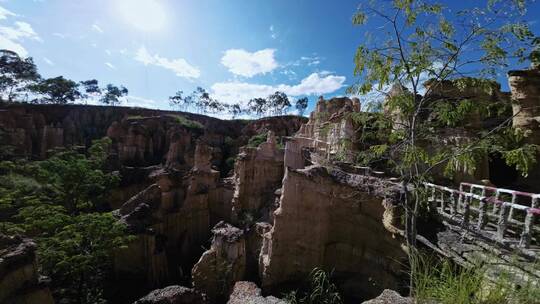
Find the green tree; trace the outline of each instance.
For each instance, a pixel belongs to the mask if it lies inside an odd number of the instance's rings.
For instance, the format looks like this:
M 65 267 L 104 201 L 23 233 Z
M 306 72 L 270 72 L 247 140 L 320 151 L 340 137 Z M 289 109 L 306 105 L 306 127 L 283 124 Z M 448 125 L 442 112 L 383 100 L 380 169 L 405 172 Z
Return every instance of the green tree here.
M 7 216 L 0 221 L 0 233 L 14 234 L 18 233 L 35 239 L 38 246 L 38 261 L 43 273 L 51 277 L 54 295 L 59 303 L 104 303 L 104 292 L 111 268 L 113 251 L 125 245 L 129 238 L 125 226 L 121 225 L 109 212 L 100 212 L 105 195 L 118 180 L 116 176 L 103 170 L 106 160 L 110 140 L 104 139 L 95 142 L 89 150 L 87 156 L 70 151 L 60 152 L 48 160 L 35 162 L 21 161 L 6 161 L 0 163 L 0 211 Z
M 308 99 L 307 97 L 303 97 L 297 100 L 296 99 L 295 107 L 298 111 L 298 115 L 303 116 L 308 105 Z
M 528 2 L 524 0 L 488 0 L 485 6 L 472 8 L 472 4 L 465 4 L 468 8 L 460 11 L 452 10 L 437 2 L 418 0 L 395 0 L 382 3 L 378 1 L 363 4 L 353 18 L 353 24 L 362 25 L 369 21 L 377 24 L 377 33 L 368 33 L 364 43 L 357 48 L 354 74 L 359 77 L 358 83 L 350 88 L 350 94 L 365 94 L 372 91 L 387 92 L 390 85 L 394 85 L 394 90 L 384 106 L 390 115 L 381 115 L 366 113 L 351 114 L 359 124 L 364 123 L 361 138 L 373 140 L 358 157 L 365 164 L 384 163 L 386 168 L 392 168 L 402 181 L 406 193 L 403 204 L 405 211 L 405 235 L 410 253 L 414 253 L 416 247 L 417 221 L 425 197 L 421 183 L 433 179 L 436 170 L 444 170 L 447 175 L 459 172 L 472 173 L 482 158 L 492 152 L 502 153 L 509 164 L 513 164 L 525 174 L 534 159 L 538 146 L 521 144 L 519 130 L 511 130 L 511 119 L 507 119 L 501 124 L 487 130 L 470 126 L 471 121 L 488 117 L 487 104 L 475 98 L 433 98 L 433 91 L 449 85 L 462 89 L 474 87 L 488 94 L 497 88 L 494 83 L 498 74 L 508 66 L 510 60 L 526 61 L 534 39 L 527 22 L 523 18 Z M 472 140 L 450 140 L 440 128 L 447 128 L 460 126 Z M 364 125 L 367 120 L 377 120 L 375 127 Z M 373 134 L 384 135 L 375 140 Z M 428 86 L 423 86 L 426 79 L 430 79 Z
M 34 63 L 32 58 L 25 58 L 27 59 L 20 58 L 18 54 L 12 51 L 6 50 L 0 50 L 0 90 L 4 96 L 7 96 L 7 100 L 11 102 L 17 97 L 19 92 L 25 89 L 26 86 L 39 80 L 40 76 Z
M 186 102 L 186 97 L 182 95 L 184 94 L 183 91 L 177 91 L 174 96 L 170 96 L 169 98 L 169 102 L 170 106 L 174 108 L 178 108 L 180 110 L 186 110 L 187 105 Z
M 81 81 L 80 84 L 84 90 L 84 94 L 82 94 L 82 98 L 86 101 L 90 98 L 100 96 L 102 92 L 101 88 L 99 86 L 98 80 L 94 79 L 90 79 L 92 80 Z
M 268 111 L 268 104 L 269 104 L 267 100 L 263 98 L 254 98 L 249 101 L 248 106 L 251 112 L 255 113 L 256 114 L 260 117 L 265 113 Z
M 104 104 L 109 105 L 115 106 L 120 104 L 121 102 L 121 98 L 127 96 L 129 92 L 128 89 L 123 86 L 118 86 L 120 87 L 110 84 L 108 84 L 102 91 L 103 93 L 100 99 L 100 102 Z
M 71 80 L 66 79 L 62 76 L 57 77 L 45 79 L 35 84 L 30 85 L 29 88 L 31 91 L 37 94 L 42 95 L 41 101 L 45 103 L 62 104 L 66 104 L 72 102 L 78 99 L 82 96 L 80 91 L 78 90 L 79 84 Z
M 287 110 L 291 105 L 289 99 L 285 93 L 278 91 L 276 91 L 276 92 L 270 95 L 267 99 L 269 106 L 272 111 L 273 115 L 282 115 L 287 112 Z
M 233 119 L 234 119 L 238 116 L 243 112 L 243 110 L 240 104 L 236 103 L 235 104 L 229 105 L 228 108 L 229 113 L 231 114 Z

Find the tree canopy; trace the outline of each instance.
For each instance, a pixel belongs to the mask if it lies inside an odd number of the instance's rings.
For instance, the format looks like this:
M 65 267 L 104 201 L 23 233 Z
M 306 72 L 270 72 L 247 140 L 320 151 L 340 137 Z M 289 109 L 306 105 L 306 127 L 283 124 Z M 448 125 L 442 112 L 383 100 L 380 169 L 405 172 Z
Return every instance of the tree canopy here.
M 358 48 L 354 59 L 355 65 L 354 73 L 359 79 L 348 91 L 353 94 L 365 94 L 376 90 L 385 96 L 385 102 L 381 107 L 385 113 L 351 113 L 354 120 L 362 126 L 358 144 L 362 147 L 357 159 L 363 164 L 382 166 L 389 169 L 402 180 L 404 189 L 412 185 L 416 190 L 405 197 L 405 225 L 408 248 L 414 248 L 416 243 L 416 220 L 424 202 L 422 190 L 422 183 L 432 179 L 442 171 L 448 176 L 455 174 L 473 174 L 485 157 L 491 153 L 501 153 L 509 165 L 513 165 L 525 175 L 535 161 L 538 147 L 523 141 L 523 131 L 511 128 L 511 115 L 498 124 L 487 127 L 479 127 L 484 120 L 496 116 L 495 112 L 502 111 L 510 112 L 509 104 L 493 102 L 481 96 L 492 96 L 499 88 L 496 84 L 497 76 L 511 64 L 523 63 L 534 57 L 529 53 L 538 42 L 523 17 L 526 11 L 528 0 L 487 0 L 482 7 L 469 3 L 462 5 L 468 9 L 455 11 L 436 1 L 408 0 L 363 2 L 351 21 L 359 27 L 369 22 L 377 24 L 377 31 L 366 31 L 366 39 Z M 453 87 L 461 94 L 445 97 L 444 88 Z M 442 131 L 452 127 L 452 132 L 463 136 L 448 136 L 448 132 Z M 474 88 L 476 94 L 462 93 Z
M 20 58 L 18 54 L 12 51 L 6 50 L 0 50 L 0 90 L 4 96 L 7 96 L 7 100 L 11 102 L 18 96 L 18 93 L 24 90 L 26 86 L 34 82 L 37 82 L 40 78 L 37 68 L 32 59 L 33 58 Z

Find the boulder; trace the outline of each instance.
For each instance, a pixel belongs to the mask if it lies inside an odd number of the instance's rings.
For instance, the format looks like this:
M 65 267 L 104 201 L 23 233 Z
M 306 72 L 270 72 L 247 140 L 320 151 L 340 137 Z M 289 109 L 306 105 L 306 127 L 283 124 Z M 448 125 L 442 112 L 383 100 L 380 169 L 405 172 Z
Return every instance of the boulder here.
M 412 304 L 414 303 L 412 299 L 408 297 L 403 297 L 398 293 L 395 291 L 387 289 L 385 289 L 381 294 L 381 295 L 374 299 L 367 301 L 366 301 L 361 304 Z
M 53 304 L 54 302 L 49 288 L 45 285 L 44 280 L 40 277 L 35 253 L 36 245 L 32 240 L 18 237 L 12 237 L 0 234 L 0 303 L 27 304 L 35 303 L 46 304 Z
M 162 289 L 154 290 L 144 297 L 134 302 L 134 304 L 204 304 L 208 303 L 205 296 L 198 292 L 193 289 L 184 287 L 183 286 L 173 285 Z
M 287 302 L 272 296 L 264 297 L 261 295 L 261 291 L 255 283 L 244 281 L 238 281 L 234 286 L 233 292 L 231 294 L 229 300 L 226 304 L 287 304 Z

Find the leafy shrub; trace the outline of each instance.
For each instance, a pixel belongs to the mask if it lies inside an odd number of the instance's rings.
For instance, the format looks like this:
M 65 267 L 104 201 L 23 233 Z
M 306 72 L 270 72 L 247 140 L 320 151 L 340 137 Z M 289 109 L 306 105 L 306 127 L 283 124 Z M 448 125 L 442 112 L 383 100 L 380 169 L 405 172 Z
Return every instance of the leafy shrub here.
M 247 146 L 250 147 L 258 147 L 261 143 L 266 142 L 267 138 L 267 133 L 262 133 L 252 136 L 249 140 Z
M 176 122 L 185 127 L 189 129 L 203 129 L 204 127 L 201 123 L 193 120 L 191 120 L 183 116 L 179 115 L 169 115 L 174 118 Z
M 297 291 L 293 291 L 285 295 L 285 301 L 291 304 L 342 304 L 343 302 L 337 288 L 330 280 L 331 274 L 326 273 L 323 269 L 315 268 L 310 274 L 310 287 L 308 291 L 304 293 L 301 293 Z
M 419 303 L 462 304 L 496 304 L 517 303 L 530 304 L 537 303 L 540 296 L 540 288 L 532 283 L 517 288 L 511 278 L 510 273 L 501 273 L 495 282 L 490 281 L 487 277 L 485 268 L 480 267 L 464 268 L 454 264 L 449 260 L 436 260 L 433 258 L 422 255 L 417 255 L 413 257 L 413 294 Z

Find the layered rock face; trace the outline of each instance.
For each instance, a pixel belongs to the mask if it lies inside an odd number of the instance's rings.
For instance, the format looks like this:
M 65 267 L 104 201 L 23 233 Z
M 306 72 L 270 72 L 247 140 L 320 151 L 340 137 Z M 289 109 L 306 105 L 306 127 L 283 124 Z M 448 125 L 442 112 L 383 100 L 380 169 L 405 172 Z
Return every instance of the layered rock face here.
M 3 146 L 12 148 L 14 155 L 41 159 L 47 156 L 47 151 L 58 147 L 79 146 L 89 146 L 92 140 L 109 135 L 117 140 L 119 148 L 119 158 L 128 161 L 132 161 L 138 166 L 142 166 L 141 160 L 147 163 L 154 163 L 163 158 L 182 162 L 181 153 L 186 143 L 184 134 L 177 129 L 184 124 L 175 117 L 180 116 L 198 123 L 203 127 L 202 131 L 208 144 L 215 147 L 222 147 L 227 137 L 236 139 L 231 151 L 234 155 L 238 147 L 244 145 L 251 136 L 270 130 L 281 136 L 291 136 L 297 131 L 300 125 L 305 122 L 304 118 L 294 116 L 270 117 L 255 121 L 235 120 L 222 120 L 190 113 L 123 107 L 73 105 L 39 105 L 16 103 L 0 103 L 0 136 Z M 197 133 L 191 128 L 189 133 Z M 172 155 L 168 156 L 169 151 Z
M 192 270 L 193 285 L 198 290 L 204 291 L 212 301 L 221 301 L 226 300 L 235 282 L 243 279 L 246 272 L 246 242 L 243 231 L 229 224 L 220 221 L 212 230 L 213 238 L 211 248 L 204 252 L 197 264 L 196 263 Z
M 254 283 L 250 282 L 242 281 L 238 281 L 234 286 L 234 288 L 227 303 L 230 304 L 285 304 L 288 303 L 272 296 L 266 297 L 261 295 L 261 291 Z
M 35 255 L 36 245 L 31 240 L 5 236 L 0 234 L 0 303 L 27 304 L 33 304 L 37 303 L 50 304 L 54 303 L 51 293 L 48 287 L 41 281 Z
M 307 124 L 302 125 L 290 144 L 290 149 L 301 149 L 306 143 L 310 143 L 311 147 L 326 155 L 330 154 L 339 155 L 344 160 L 351 160 L 353 148 L 351 144 L 355 140 L 356 136 L 353 121 L 348 114 L 355 112 L 360 112 L 360 101 L 356 98 L 350 99 L 346 97 L 338 98 L 333 98 L 327 101 L 320 97 L 317 103 L 316 109 L 310 115 L 310 119 Z M 293 165 L 287 162 L 287 166 Z
M 366 301 L 361 304 L 412 304 L 414 303 L 412 299 L 407 297 L 403 297 L 398 293 L 392 290 L 386 289 L 381 293 L 381 295 L 374 299 L 367 301 Z
M 281 188 L 281 183 L 284 171 L 283 163 L 284 155 L 283 151 L 277 147 L 276 140 L 273 132 L 269 131 L 266 142 L 262 143 L 256 148 L 246 147 L 242 147 L 235 163 L 234 176 L 235 191 L 232 201 L 232 222 L 239 224 L 257 220 L 269 221 L 271 214 L 274 210 L 273 205 L 275 198 L 275 191 Z
M 167 283 L 188 278 L 191 268 L 202 252 L 201 248 L 207 244 L 210 237 L 211 223 L 211 214 L 216 214 L 216 219 L 224 216 L 212 208 L 231 200 L 232 190 L 226 196 L 219 177 L 219 172 L 211 169 L 212 148 L 202 143 L 197 145 L 193 169 L 186 173 L 172 170 L 160 170 L 153 173 L 154 184 L 125 203 L 117 212 L 118 216 L 136 235 L 136 240 L 129 245 L 127 249 L 118 253 L 115 260 L 115 267 L 119 280 L 130 279 L 136 281 L 139 286 L 159 287 Z
M 508 75 L 512 96 L 513 122 L 513 126 L 525 132 L 526 136 L 525 140 L 527 143 L 540 145 L 540 67 L 534 67 L 528 70 L 509 71 Z M 527 185 L 528 189 L 536 189 L 540 183 L 540 165 L 538 165 L 531 170 L 527 179 L 521 179 L 520 182 Z
M 151 292 L 146 296 L 140 299 L 132 304 L 204 304 L 208 303 L 205 296 L 201 294 L 193 289 L 188 288 L 176 285 L 172 285 L 162 289 L 155 290 Z
M 360 180 L 352 184 L 347 174 L 340 171 L 334 176 L 323 167 L 310 167 L 302 170 L 287 170 L 283 183 L 280 206 L 276 211 L 272 230 L 266 234 L 260 257 L 263 290 L 271 291 L 284 285 L 304 280 L 314 268 L 321 267 L 329 271 L 334 270 L 337 278 L 346 295 L 355 298 L 375 297 L 386 287 L 399 288 L 402 268 L 401 260 L 405 257 L 400 240 L 394 238 L 382 223 L 385 208 L 382 203 L 384 194 L 389 194 L 382 185 L 371 184 L 366 180 Z M 369 192 L 371 186 L 373 191 Z

